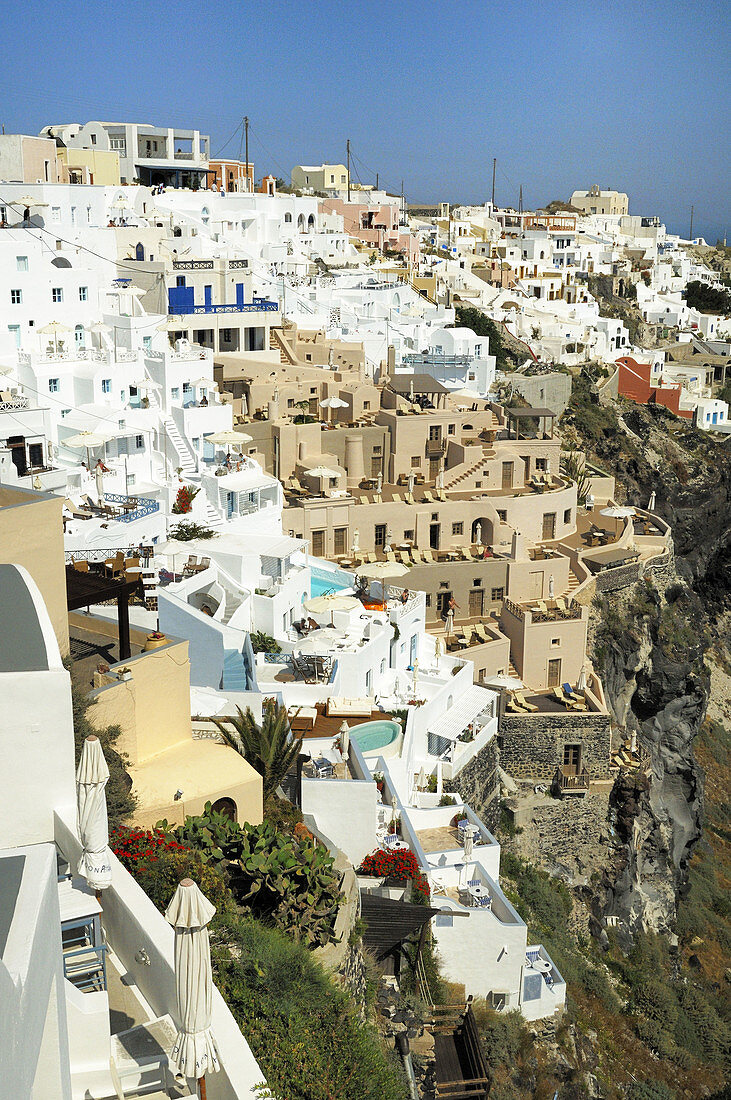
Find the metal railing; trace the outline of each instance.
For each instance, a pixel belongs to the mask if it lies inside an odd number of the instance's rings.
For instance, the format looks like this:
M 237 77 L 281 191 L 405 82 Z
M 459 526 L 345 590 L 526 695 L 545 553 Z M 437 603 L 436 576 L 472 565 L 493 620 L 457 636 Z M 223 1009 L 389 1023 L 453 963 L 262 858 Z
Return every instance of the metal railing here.
M 136 507 L 122 514 L 111 517 L 116 521 L 124 523 L 129 523 L 159 511 L 160 507 L 159 503 L 151 498 L 131 497 L 124 495 L 105 492 L 104 499 L 113 503 L 128 504 L 134 501 L 136 503 Z
M 189 314 L 198 315 L 213 314 L 238 313 L 255 312 L 276 312 L 280 308 L 278 303 L 263 299 L 252 303 L 194 306 L 192 309 L 180 311 Z

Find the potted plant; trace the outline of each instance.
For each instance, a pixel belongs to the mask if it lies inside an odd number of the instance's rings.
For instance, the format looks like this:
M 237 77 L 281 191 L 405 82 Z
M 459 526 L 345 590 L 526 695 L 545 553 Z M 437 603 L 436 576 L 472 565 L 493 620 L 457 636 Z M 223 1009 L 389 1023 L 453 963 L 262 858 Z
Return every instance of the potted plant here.
M 155 631 L 148 634 L 146 640 L 143 651 L 147 652 L 161 647 L 168 644 L 168 640 L 165 634 L 160 632 Z
M 383 773 L 375 772 L 373 774 L 373 778 L 376 784 L 378 791 L 382 796 L 385 788 L 384 776 Z
M 127 681 L 132 679 L 132 671 L 128 666 L 124 666 L 121 668 L 117 669 L 117 678 L 121 681 Z

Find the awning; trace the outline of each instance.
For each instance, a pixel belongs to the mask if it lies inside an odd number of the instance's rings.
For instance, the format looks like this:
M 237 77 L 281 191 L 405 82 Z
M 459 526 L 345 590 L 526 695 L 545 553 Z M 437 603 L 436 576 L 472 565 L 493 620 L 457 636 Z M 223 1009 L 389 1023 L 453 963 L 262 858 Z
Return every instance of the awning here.
M 361 893 L 361 915 L 367 926 L 363 935 L 363 944 L 375 953 L 377 958 L 384 957 L 394 951 L 411 935 L 419 931 L 440 910 L 371 894 Z

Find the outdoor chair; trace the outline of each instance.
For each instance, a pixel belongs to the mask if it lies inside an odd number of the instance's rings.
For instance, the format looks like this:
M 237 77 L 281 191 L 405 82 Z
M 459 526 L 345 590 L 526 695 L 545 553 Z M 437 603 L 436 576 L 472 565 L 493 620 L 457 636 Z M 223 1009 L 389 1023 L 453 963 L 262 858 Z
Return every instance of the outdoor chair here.
M 400 838 L 397 833 L 389 833 L 384 834 L 381 845 L 385 850 L 388 850 L 397 847 L 400 843 Z
M 434 564 L 434 559 L 431 550 L 424 550 L 422 553 L 425 562 L 429 564 Z
M 477 636 L 482 642 L 488 642 L 491 640 L 487 634 L 485 628 L 482 623 L 479 623 L 474 625 L 474 632 Z
M 508 693 L 506 701 L 506 709 L 512 713 L 525 713 L 524 709 L 515 699 L 513 693 Z
M 305 490 L 303 488 L 297 477 L 291 476 L 290 483 L 295 491 L 303 494 Z
M 399 551 L 399 557 L 403 565 L 407 565 L 411 564 L 411 559 L 409 553 L 405 551 Z
M 401 496 L 398 492 L 394 492 L 392 496 L 392 502 L 397 503 L 403 503 Z
M 440 489 L 436 491 L 437 497 L 440 502 L 445 502 L 447 498 L 444 490 Z
M 198 565 L 197 570 L 199 572 L 209 568 L 211 564 L 211 560 L 210 557 L 202 557 Z
M 410 505 L 415 505 L 415 500 L 412 492 L 407 492 L 405 495 L 405 502 Z
M 86 519 L 93 518 L 93 511 L 89 508 L 76 505 L 67 497 L 64 502 L 66 508 L 70 511 L 73 518 Z
M 361 505 L 369 505 L 370 502 L 369 499 L 366 495 L 362 494 L 360 496 L 360 501 Z
M 464 561 L 472 561 L 473 559 L 471 554 L 468 548 L 463 547 L 459 550 Z
M 184 576 L 188 576 L 195 572 L 197 567 L 197 555 L 189 555 L 188 559 L 183 568 L 183 572 Z
M 535 712 L 539 709 L 537 705 L 531 703 L 526 700 L 521 692 L 516 691 L 514 695 L 519 704 L 524 708 L 530 712 Z
M 583 696 L 576 693 L 571 687 L 570 683 L 567 682 L 561 685 L 564 692 L 567 697 L 577 702 L 584 702 Z
M 465 626 L 463 629 L 463 634 L 466 646 L 470 646 L 472 644 L 473 630 L 472 626 Z
M 72 564 L 75 571 L 89 573 L 89 562 L 86 560 L 74 560 Z
M 568 610 L 565 600 L 561 597 L 556 597 L 555 602 L 558 609 L 561 613 L 565 614 Z
M 421 564 L 423 560 L 421 552 L 418 548 L 412 548 L 411 553 L 412 559 L 415 564 Z
M 423 496 L 423 500 L 428 503 L 435 503 L 433 495 L 429 490 L 425 490 Z
M 548 617 L 549 613 L 549 610 L 545 602 L 541 600 L 537 600 L 537 606 L 539 611 Z
M 386 560 L 393 563 L 397 564 L 396 554 L 392 551 L 384 552 Z

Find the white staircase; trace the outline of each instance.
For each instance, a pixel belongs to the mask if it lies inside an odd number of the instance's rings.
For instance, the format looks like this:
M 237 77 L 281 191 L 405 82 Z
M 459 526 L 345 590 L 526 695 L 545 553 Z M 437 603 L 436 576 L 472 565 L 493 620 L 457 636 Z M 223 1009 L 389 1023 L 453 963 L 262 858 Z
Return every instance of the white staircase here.
M 197 471 L 197 466 L 195 461 L 191 452 L 177 428 L 173 419 L 169 416 L 164 416 L 163 421 L 168 436 L 178 457 L 178 464 L 182 469 L 183 473 L 187 475 L 195 474 Z
M 206 500 L 206 522 L 208 526 L 214 528 L 221 527 L 225 524 L 222 518 L 207 498 Z

